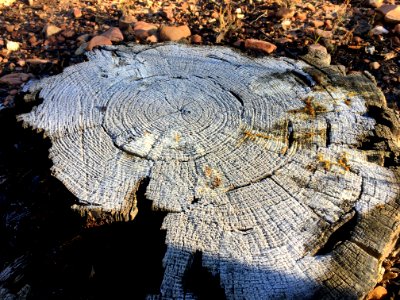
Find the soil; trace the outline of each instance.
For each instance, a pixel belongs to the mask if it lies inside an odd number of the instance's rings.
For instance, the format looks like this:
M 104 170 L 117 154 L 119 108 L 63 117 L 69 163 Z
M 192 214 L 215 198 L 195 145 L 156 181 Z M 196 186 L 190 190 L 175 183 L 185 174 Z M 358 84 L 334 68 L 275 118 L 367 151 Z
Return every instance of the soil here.
M 0 148 L 0 270 L 18 262 L 22 271 L 5 280 L 0 271 L 0 283 L 12 294 L 19 294 L 21 299 L 120 299 L 128 298 L 141 299 L 148 294 L 157 294 L 162 278 L 162 259 L 164 251 L 164 234 L 159 230 L 164 214 L 153 212 L 143 200 L 139 215 L 133 222 L 91 227 L 69 208 L 76 200 L 61 183 L 51 176 L 50 168 L 52 164 L 48 157 L 50 141 L 17 123 L 14 117 L 40 103 L 39 99 L 26 103 L 21 85 L 28 78 L 39 78 L 59 73 L 66 67 L 86 60 L 79 47 L 87 41 L 113 27 L 120 27 L 125 40 L 113 44 L 150 43 L 160 38 L 156 33 L 153 38 L 140 38 L 133 25 L 125 27 L 120 24 L 121 17 L 126 16 L 157 25 L 188 25 L 192 35 L 178 42 L 208 45 L 226 45 L 253 56 L 285 56 L 296 58 L 306 53 L 309 45 L 320 44 L 326 48 L 332 59 L 332 64 L 342 64 L 348 72 L 358 71 L 371 73 L 384 93 L 389 106 L 400 112 L 400 25 L 387 22 L 372 4 L 380 1 L 347 0 L 343 1 L 223 0 L 119 1 L 41 0 L 25 1 L 17 0 L 10 6 L 0 8 L 0 126 L 2 133 Z M 218 281 L 194 263 L 196 269 L 189 272 L 186 286 L 201 298 L 223 298 L 223 293 L 219 288 Z M 395 299 L 400 297 L 400 281 L 397 277 L 400 272 L 400 257 L 394 252 L 385 262 L 386 274 L 378 285 L 387 288 L 388 294 L 380 299 Z M 261 50 L 246 48 L 246 38 L 271 42 L 276 47 L 270 55 Z M 4 76 L 17 73 L 30 74 L 17 82 L 1 81 Z M 46 34 L 46 25 L 56 25 L 59 29 L 57 34 Z M 206 282 L 209 288 L 206 293 L 196 284 L 200 281 Z M 10 41 L 18 43 L 19 49 L 12 52 Z M 400 5 L 399 1 L 382 1 L 388 4 Z

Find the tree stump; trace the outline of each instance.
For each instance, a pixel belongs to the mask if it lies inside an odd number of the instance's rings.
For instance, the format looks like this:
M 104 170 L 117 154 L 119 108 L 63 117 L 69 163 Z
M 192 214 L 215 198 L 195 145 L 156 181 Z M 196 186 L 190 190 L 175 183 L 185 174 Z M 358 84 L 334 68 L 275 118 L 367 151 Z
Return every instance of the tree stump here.
M 97 222 L 132 220 L 137 213 L 136 193 L 141 183 L 147 181 L 145 201 L 152 201 L 152 209 L 168 212 L 161 229 L 166 230 L 167 250 L 163 261 L 165 272 L 159 295 L 148 295 L 154 298 L 196 298 L 187 286 L 186 279 L 195 258 L 201 258 L 201 267 L 217 278 L 228 299 L 316 298 L 327 299 L 363 298 L 374 286 L 382 274 L 381 263 L 391 250 L 399 234 L 399 187 L 398 183 L 399 123 L 395 113 L 386 107 L 385 98 L 369 75 L 358 73 L 345 75 L 340 67 L 331 66 L 311 53 L 300 62 L 284 58 L 250 58 L 223 47 L 193 47 L 169 44 L 156 46 L 109 47 L 89 53 L 89 61 L 65 69 L 63 73 L 33 83 L 28 88 L 31 93 L 39 92 L 44 101 L 31 112 L 18 117 L 25 125 L 44 132 L 52 141 L 50 156 L 53 162 L 52 172 L 81 202 L 73 207 Z

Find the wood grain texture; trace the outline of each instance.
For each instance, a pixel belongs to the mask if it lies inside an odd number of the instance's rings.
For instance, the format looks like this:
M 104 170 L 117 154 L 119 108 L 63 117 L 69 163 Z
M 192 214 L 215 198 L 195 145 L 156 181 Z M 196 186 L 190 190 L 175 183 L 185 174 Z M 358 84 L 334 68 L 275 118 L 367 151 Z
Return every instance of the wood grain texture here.
M 146 190 L 146 201 L 152 201 L 153 210 L 168 211 L 162 227 L 166 232 L 167 251 L 164 258 L 165 272 L 159 295 L 149 296 L 155 299 L 196 298 L 185 285 L 185 277 L 191 267 L 195 253 L 201 253 L 201 266 L 218 278 L 227 299 L 304 299 L 314 297 L 325 299 L 363 298 L 374 286 L 381 275 L 381 262 L 391 249 L 399 233 L 399 181 L 398 177 L 399 131 L 397 118 L 386 106 L 384 97 L 370 77 L 361 74 L 343 75 L 341 69 L 333 66 L 320 65 L 309 56 L 303 58 L 309 62 L 270 58 L 256 59 L 243 56 L 227 48 L 195 47 L 169 44 L 156 46 L 110 47 L 90 53 L 88 62 L 69 67 L 63 73 L 31 84 L 29 92 L 39 91 L 44 102 L 29 113 L 19 116 L 25 125 L 44 132 L 52 141 L 50 155 L 54 164 L 53 172 L 81 201 L 75 208 L 95 219 L 111 220 L 132 220 L 136 214 L 136 192 L 145 177 L 150 180 Z M 335 245 L 328 246 L 336 231 L 347 227 L 347 236 Z

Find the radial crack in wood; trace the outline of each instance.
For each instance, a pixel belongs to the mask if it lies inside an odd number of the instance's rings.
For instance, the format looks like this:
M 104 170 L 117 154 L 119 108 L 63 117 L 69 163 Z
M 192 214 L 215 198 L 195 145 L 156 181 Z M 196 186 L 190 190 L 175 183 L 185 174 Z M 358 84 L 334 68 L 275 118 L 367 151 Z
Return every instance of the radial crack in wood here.
M 310 298 L 315 297 L 327 299 L 362 298 L 372 289 L 381 275 L 381 263 L 392 247 L 399 233 L 399 123 L 395 116 L 386 106 L 384 97 L 370 78 L 360 73 L 345 76 L 340 68 L 319 63 L 310 55 L 304 58 L 308 62 L 271 58 L 253 59 L 222 47 L 193 47 L 170 44 L 157 46 L 109 47 L 88 53 L 89 61 L 68 68 L 61 74 L 32 83 L 28 88 L 31 93 L 39 92 L 44 101 L 31 112 L 18 117 L 25 125 L 44 132 L 52 141 L 50 155 L 54 164 L 53 172 L 81 201 L 74 207 L 95 219 L 130 220 L 136 215 L 136 193 L 143 178 L 148 178 L 146 197 L 154 209 L 168 212 L 162 226 L 166 231 L 167 250 L 163 262 L 165 272 L 159 295 L 149 295 L 150 298 L 195 298 L 196 294 L 186 278 L 194 263 L 216 278 L 228 299 Z

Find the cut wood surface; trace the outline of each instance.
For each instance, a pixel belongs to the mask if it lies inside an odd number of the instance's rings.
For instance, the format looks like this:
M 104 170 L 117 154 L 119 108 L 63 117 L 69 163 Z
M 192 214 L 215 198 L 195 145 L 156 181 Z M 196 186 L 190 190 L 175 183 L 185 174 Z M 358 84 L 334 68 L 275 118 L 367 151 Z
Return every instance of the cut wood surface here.
M 32 83 L 28 88 L 31 93 L 39 92 L 43 102 L 29 113 L 18 116 L 27 125 L 44 132 L 52 141 L 50 152 L 53 173 L 81 202 L 73 207 L 95 221 L 132 220 L 137 213 L 136 191 L 146 181 L 146 201 L 152 201 L 153 209 L 168 212 L 162 227 L 166 232 L 167 249 L 164 259 L 164 276 L 159 295 L 148 295 L 153 298 L 196 298 L 184 285 L 196 255 L 201 255 L 201 266 L 217 278 L 228 299 L 318 298 L 325 299 L 363 298 L 374 286 L 382 274 L 381 262 L 391 250 L 399 234 L 399 189 L 398 168 L 399 124 L 394 113 L 386 108 L 385 99 L 370 76 L 359 73 L 344 75 L 340 67 L 331 66 L 311 53 L 301 61 L 271 58 L 249 58 L 225 47 L 197 47 L 169 44 L 155 46 L 109 47 L 89 53 L 89 61 L 65 69 L 63 73 Z

